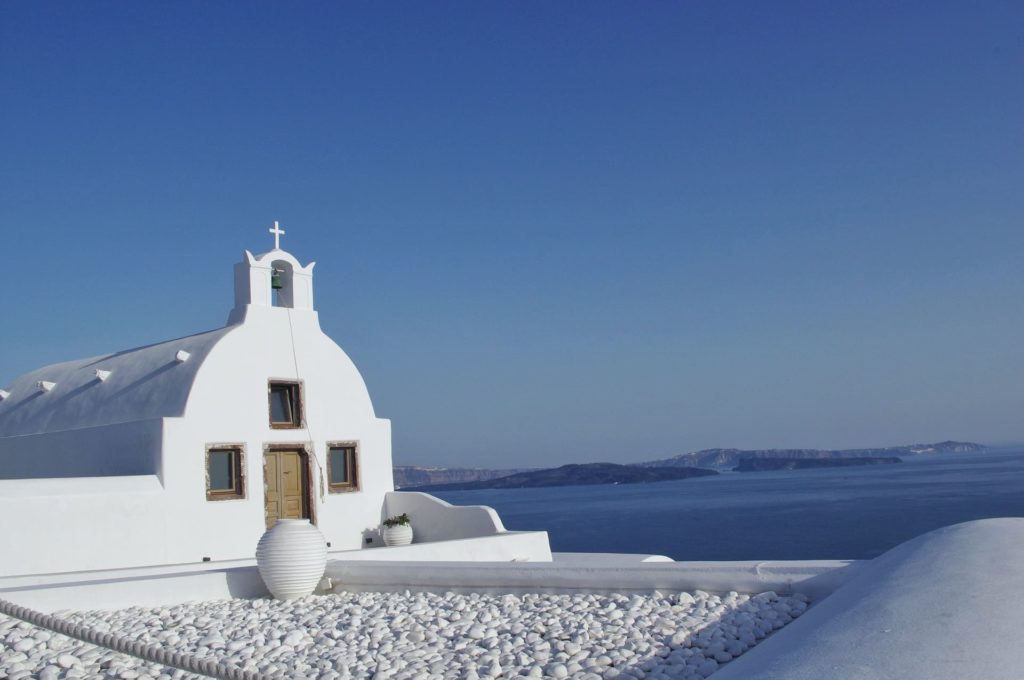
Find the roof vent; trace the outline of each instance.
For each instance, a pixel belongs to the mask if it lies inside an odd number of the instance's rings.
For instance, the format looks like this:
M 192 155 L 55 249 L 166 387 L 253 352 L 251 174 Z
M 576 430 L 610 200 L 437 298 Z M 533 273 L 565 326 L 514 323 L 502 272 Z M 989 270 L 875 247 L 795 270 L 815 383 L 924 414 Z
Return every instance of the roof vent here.
M 190 357 L 190 353 L 184 350 L 179 350 L 175 356 L 175 360 L 179 363 L 183 363 L 187 361 Z
M 112 372 L 107 370 L 95 369 L 95 376 L 99 381 L 104 382 L 108 379 Z
M 46 381 L 38 381 L 37 384 L 38 389 L 43 392 L 49 392 L 56 386 L 56 382 Z

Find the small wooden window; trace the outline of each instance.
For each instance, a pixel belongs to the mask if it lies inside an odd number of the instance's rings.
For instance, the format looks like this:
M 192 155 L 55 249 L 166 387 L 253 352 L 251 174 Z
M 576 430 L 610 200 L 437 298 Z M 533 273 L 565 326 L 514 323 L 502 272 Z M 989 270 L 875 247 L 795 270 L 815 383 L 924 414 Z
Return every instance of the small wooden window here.
M 358 476 L 357 447 L 351 443 L 344 444 L 330 444 L 328 448 L 328 465 L 329 491 L 334 492 L 340 492 L 355 491 L 359 489 Z
M 218 500 L 238 498 L 244 498 L 244 475 L 242 447 L 209 447 L 206 454 L 207 482 L 207 500 Z
M 270 381 L 269 386 L 269 406 L 270 424 L 272 428 L 300 428 L 302 423 L 302 410 L 300 384 L 293 382 L 282 382 Z

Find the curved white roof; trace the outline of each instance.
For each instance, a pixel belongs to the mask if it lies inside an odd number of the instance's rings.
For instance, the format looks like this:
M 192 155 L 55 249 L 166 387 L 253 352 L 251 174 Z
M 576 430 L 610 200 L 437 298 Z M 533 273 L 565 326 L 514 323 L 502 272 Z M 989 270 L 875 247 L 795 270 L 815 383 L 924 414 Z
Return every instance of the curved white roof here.
M 216 343 L 239 326 L 228 327 L 111 354 L 50 365 L 22 375 L 5 388 L 10 394 L 0 403 L 0 437 L 6 437 L 75 429 L 165 417 L 177 417 L 183 414 L 198 369 Z M 103 381 L 97 376 L 97 370 L 110 372 Z M 180 362 L 177 357 L 181 351 L 189 353 L 186 360 Z M 46 392 L 39 383 L 54 383 Z
M 1024 646 L 1020 644 L 1024 613 L 1024 572 L 1019 568 L 1024 556 L 1024 518 L 1008 517 L 972 521 L 935 530 L 900 545 L 859 567 L 848 581 L 798 619 L 715 673 L 721 680 L 818 680 L 825 678 L 928 680 L 939 678 L 967 678 L 991 680 L 1022 677 Z

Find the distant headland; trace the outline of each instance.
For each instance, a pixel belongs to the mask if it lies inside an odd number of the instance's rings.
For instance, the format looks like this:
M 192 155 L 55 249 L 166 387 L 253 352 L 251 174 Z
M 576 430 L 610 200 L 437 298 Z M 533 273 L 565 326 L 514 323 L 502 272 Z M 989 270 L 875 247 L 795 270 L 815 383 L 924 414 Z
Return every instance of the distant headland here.
M 420 489 L 445 490 L 496 489 L 610 484 L 647 483 L 713 475 L 718 475 L 717 471 L 686 467 L 670 467 L 664 468 L 604 463 L 570 464 L 556 468 L 522 471 L 513 474 L 485 480 L 457 482 L 419 487 L 404 487 L 404 491 Z
M 967 442 L 946 441 L 935 443 L 877 448 L 830 450 L 818 449 L 756 449 L 752 450 L 717 448 L 682 454 L 668 458 L 625 465 L 606 463 L 573 464 L 549 469 L 503 469 L 394 466 L 394 481 L 396 488 L 405 489 L 460 490 L 494 488 L 513 488 L 605 484 L 624 484 L 663 481 L 716 474 L 721 471 L 736 471 L 740 472 L 803 469 L 842 466 L 855 466 L 898 463 L 903 457 L 945 453 L 972 453 L 988 450 L 985 445 Z
M 682 454 L 665 459 L 642 462 L 636 465 L 655 467 L 696 467 L 720 470 L 730 470 L 736 468 L 743 460 L 760 458 L 779 459 L 815 459 L 819 460 L 876 457 L 903 457 L 947 453 L 971 453 L 985 451 L 987 447 L 977 443 L 949 441 L 935 443 L 875 448 L 831 450 L 815 449 L 761 449 L 751 450 L 716 448 Z
M 752 472 L 786 470 L 812 469 L 834 467 L 845 467 L 901 463 L 903 459 L 893 456 L 868 456 L 864 457 L 840 458 L 745 458 L 733 470 L 739 472 Z

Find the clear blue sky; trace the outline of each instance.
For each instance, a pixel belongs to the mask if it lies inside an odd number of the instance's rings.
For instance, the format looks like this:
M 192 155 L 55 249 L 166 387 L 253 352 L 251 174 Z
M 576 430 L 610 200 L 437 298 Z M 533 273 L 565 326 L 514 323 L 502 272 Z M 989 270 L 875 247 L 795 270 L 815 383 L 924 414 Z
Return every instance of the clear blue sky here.
M 1020 2 L 792 3 L 474 2 L 458 3 L 7 2 L 0 5 L 0 204 L 3 304 L 0 314 L 0 386 L 39 365 L 144 344 L 220 326 L 232 303 L 231 268 L 244 249 L 267 250 L 272 219 L 288 231 L 282 244 L 304 261 L 314 259 L 321 324 L 353 357 L 368 383 L 378 414 L 393 419 L 395 462 L 492 467 L 651 459 L 706 447 L 854 447 L 956 438 L 988 442 L 1024 439 L 1024 10 Z

